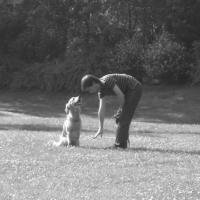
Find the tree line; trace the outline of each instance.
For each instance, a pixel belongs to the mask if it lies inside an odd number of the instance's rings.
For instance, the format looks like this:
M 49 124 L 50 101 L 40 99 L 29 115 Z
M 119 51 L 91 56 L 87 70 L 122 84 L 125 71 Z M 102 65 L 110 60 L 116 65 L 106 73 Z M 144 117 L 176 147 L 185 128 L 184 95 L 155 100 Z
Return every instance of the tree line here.
M 157 80 L 164 83 L 198 83 L 200 80 L 200 71 L 199 67 L 200 53 L 200 0 L 89 0 L 24 0 L 19 4 L 14 6 L 11 0 L 2 0 L 0 3 L 0 88 L 19 89 L 23 89 L 27 90 L 38 89 L 56 92 L 61 90 L 74 91 L 79 89 L 80 78 L 85 74 L 90 73 L 97 76 L 101 76 L 107 73 L 127 73 L 132 75 L 141 80 L 146 77 L 150 80 Z

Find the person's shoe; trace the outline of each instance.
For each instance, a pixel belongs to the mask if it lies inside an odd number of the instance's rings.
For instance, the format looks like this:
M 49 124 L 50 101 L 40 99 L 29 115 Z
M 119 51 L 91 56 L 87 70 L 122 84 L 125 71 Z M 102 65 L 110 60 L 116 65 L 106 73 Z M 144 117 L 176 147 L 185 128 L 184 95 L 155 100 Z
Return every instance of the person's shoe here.
M 105 149 L 108 149 L 113 150 L 117 149 L 115 146 L 115 145 L 107 147 L 103 148 Z
M 115 148 L 119 148 L 126 149 L 127 147 L 127 145 L 123 145 L 119 143 L 116 143 L 114 144 Z

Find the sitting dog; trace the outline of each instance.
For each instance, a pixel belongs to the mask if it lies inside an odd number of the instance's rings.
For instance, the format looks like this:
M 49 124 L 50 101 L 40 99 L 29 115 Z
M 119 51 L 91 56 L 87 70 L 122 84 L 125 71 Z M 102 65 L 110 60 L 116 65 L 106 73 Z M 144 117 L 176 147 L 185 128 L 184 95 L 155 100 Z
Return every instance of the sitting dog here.
M 63 129 L 59 142 L 54 142 L 53 145 L 58 146 L 65 145 L 69 147 L 72 146 L 79 146 L 79 142 L 81 126 L 81 119 L 80 117 L 82 100 L 80 96 L 76 97 L 72 97 L 68 102 L 66 105 L 66 107 L 65 111 L 67 114 L 66 119 L 63 125 Z

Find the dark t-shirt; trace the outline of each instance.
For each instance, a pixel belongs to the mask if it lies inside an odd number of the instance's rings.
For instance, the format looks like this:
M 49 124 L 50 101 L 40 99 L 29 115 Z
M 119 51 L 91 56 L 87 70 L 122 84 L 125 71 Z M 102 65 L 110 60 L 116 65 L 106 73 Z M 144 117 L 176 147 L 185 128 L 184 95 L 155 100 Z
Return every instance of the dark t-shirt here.
M 135 78 L 129 75 L 123 74 L 109 74 L 100 78 L 100 80 L 104 82 L 102 86 L 101 85 L 101 89 L 98 94 L 100 99 L 106 96 L 112 96 L 116 95 L 113 90 L 115 84 L 119 87 L 123 94 L 130 90 L 133 90 L 138 82 Z

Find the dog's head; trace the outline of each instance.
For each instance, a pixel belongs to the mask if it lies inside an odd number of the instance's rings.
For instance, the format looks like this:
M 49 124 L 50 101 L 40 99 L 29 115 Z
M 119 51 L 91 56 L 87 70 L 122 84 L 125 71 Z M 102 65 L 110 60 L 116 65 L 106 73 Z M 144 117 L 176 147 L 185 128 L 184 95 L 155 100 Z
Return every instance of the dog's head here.
M 82 98 L 79 96 L 75 97 L 72 97 L 68 102 L 66 105 L 66 107 L 65 112 L 68 113 L 69 113 L 70 109 L 72 112 L 76 110 L 80 110 L 82 103 Z

